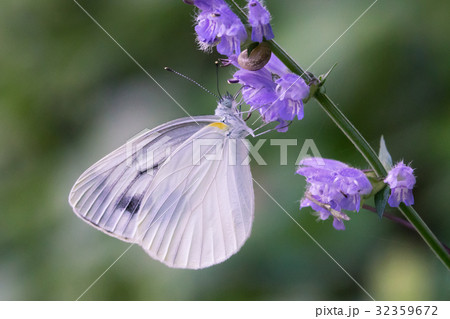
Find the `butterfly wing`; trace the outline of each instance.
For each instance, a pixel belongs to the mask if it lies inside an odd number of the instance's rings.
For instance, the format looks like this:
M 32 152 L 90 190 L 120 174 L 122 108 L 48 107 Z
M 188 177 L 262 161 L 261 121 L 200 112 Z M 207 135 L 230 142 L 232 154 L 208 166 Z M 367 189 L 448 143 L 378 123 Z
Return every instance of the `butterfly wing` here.
M 248 149 L 244 140 L 231 139 L 226 136 L 225 125 L 221 123 L 214 123 L 203 128 L 180 146 L 168 161 L 163 164 L 143 199 L 137 237 L 144 250 L 152 257 L 171 267 L 196 269 L 203 268 L 222 262 L 238 251 L 250 235 L 254 214 L 254 202 L 253 183 L 249 164 L 241 164 L 248 155 Z M 211 153 L 218 155 L 217 160 L 207 160 Z M 208 141 L 198 148 L 198 141 Z
M 88 223 L 110 235 L 126 241 L 132 242 L 136 231 L 138 217 L 143 196 L 153 180 L 158 170 L 171 153 L 187 139 L 206 125 L 219 120 L 217 116 L 197 116 L 195 121 L 191 118 L 184 118 L 169 122 L 150 130 L 145 131 L 131 139 L 127 143 L 100 160 L 83 173 L 72 188 L 69 197 L 69 202 L 76 214 Z

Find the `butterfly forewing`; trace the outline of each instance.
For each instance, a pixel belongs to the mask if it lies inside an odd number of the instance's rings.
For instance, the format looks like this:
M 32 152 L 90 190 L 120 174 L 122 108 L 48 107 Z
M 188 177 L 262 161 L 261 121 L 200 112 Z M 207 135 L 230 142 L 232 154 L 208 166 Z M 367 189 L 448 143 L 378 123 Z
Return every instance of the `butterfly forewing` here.
M 150 186 L 156 174 L 171 153 L 187 139 L 206 125 L 218 120 L 217 116 L 199 116 L 194 119 L 188 118 L 179 119 L 162 125 L 150 131 L 146 131 L 131 140 L 96 163 L 82 174 L 73 187 L 69 196 L 69 201 L 76 214 L 95 227 L 123 240 L 133 242 L 136 232 L 138 215 L 142 213 L 141 206 L 143 197 Z

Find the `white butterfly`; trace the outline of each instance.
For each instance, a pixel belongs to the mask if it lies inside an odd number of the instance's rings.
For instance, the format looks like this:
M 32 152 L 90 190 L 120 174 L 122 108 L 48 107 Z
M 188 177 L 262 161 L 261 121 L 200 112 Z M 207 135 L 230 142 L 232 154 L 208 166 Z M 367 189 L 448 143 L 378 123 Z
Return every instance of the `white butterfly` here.
M 231 95 L 227 95 L 219 101 L 214 115 L 179 119 L 161 125 L 134 138 L 96 163 L 81 175 L 70 192 L 69 202 L 78 216 L 93 226 L 112 236 L 128 242 L 139 244 L 150 256 L 171 267 L 196 269 L 208 267 L 224 261 L 239 250 L 250 235 L 254 214 L 254 197 L 252 177 L 248 163 L 248 147 L 244 138 L 253 132 L 244 122 Z M 207 146 L 195 147 L 196 141 L 209 141 Z M 216 160 L 208 160 L 214 148 Z M 150 163 L 148 154 L 152 154 Z

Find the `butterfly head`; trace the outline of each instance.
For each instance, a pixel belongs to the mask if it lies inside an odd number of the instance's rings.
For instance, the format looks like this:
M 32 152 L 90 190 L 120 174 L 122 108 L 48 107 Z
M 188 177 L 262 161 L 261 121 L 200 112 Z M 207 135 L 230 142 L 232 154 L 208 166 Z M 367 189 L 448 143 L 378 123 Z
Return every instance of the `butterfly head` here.
M 225 95 L 220 98 L 218 102 L 219 106 L 223 108 L 232 109 L 235 104 L 236 104 L 235 99 L 231 94 L 227 92 Z
M 224 96 L 219 99 L 217 107 L 215 111 L 215 115 L 221 116 L 234 115 L 238 112 L 237 108 L 237 104 L 234 97 L 229 93 L 226 93 Z

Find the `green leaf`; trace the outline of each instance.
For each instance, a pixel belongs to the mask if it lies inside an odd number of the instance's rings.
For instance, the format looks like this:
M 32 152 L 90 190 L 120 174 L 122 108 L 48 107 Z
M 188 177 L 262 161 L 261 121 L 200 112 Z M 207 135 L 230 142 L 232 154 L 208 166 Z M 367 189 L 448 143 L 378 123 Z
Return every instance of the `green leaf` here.
M 393 165 L 392 158 L 390 154 L 387 149 L 384 138 L 385 137 L 381 136 L 380 143 L 379 155 L 378 156 L 386 171 L 390 171 Z
M 390 188 L 386 185 L 382 190 L 375 194 L 374 199 L 376 209 L 377 213 L 380 218 L 380 220 L 383 216 L 384 211 L 389 197 L 390 192 Z

